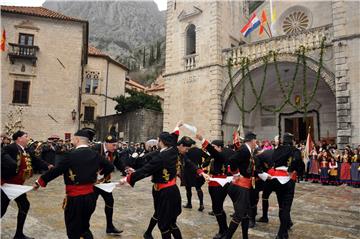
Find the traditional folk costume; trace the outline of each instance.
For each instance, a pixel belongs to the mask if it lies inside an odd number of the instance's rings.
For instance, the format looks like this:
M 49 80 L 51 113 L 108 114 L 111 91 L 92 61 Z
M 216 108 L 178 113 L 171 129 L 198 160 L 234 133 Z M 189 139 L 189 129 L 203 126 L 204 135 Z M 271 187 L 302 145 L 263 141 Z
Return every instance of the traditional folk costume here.
M 276 239 L 289 239 L 288 230 L 292 225 L 290 213 L 295 191 L 295 184 L 297 175 L 302 175 L 304 171 L 305 167 L 301 157 L 301 153 L 298 149 L 293 146 L 293 135 L 285 132 L 283 139 L 283 145 L 278 147 L 274 152 L 273 157 L 274 165 L 272 169 L 267 172 L 271 175 L 271 183 L 272 189 L 276 192 L 279 208 L 280 227 L 279 228 Z
M 26 180 L 33 176 L 33 171 L 32 164 L 37 160 L 39 161 L 37 162 L 41 169 L 46 170 L 48 169 L 48 164 L 35 158 L 33 163 L 29 154 L 25 150 L 23 146 L 13 143 L 4 147 L 1 157 L 1 166 L 2 170 L 1 181 L 1 186 L 5 183 L 12 184 L 23 185 Z M 30 204 L 25 193 L 14 199 L 18 207 L 17 226 L 16 230 L 15 239 L 30 239 L 30 237 L 25 236 L 23 233 L 23 229 L 24 225 L 30 206 Z M 10 200 L 2 189 L 1 192 L 1 218 L 5 214 L 10 201 Z M 27 133 L 19 131 L 13 134 L 13 140 L 15 141 Z
M 105 205 L 104 209 L 106 217 L 106 233 L 112 235 L 117 235 L 123 232 L 123 231 L 116 228 L 113 223 L 113 214 L 114 198 L 112 192 L 107 192 L 97 187 L 94 187 L 94 191 L 97 199 L 100 195 L 104 199 Z M 118 167 L 123 173 L 125 170 L 118 154 L 117 151 L 111 152 L 106 149 L 105 143 L 114 144 L 112 143 L 117 143 L 117 139 L 110 135 L 106 137 L 105 142 L 96 146 L 95 149 L 100 155 L 100 156 L 109 161 L 113 165 Z M 111 183 L 111 173 L 105 177 L 98 176 L 98 181 L 105 183 Z M 100 171 L 101 173 L 101 168 Z
M 87 145 L 78 145 L 76 149 L 64 155 L 64 159 L 60 161 L 58 165 L 44 174 L 37 180 L 37 184 L 42 187 L 46 187 L 47 184 L 54 179 L 63 174 L 66 187 L 66 196 L 63 207 L 64 207 L 65 221 L 67 234 L 69 239 L 78 239 L 82 237 L 85 239 L 92 239 L 93 236 L 90 230 L 90 219 L 96 207 L 96 196 L 94 192 L 94 183 L 96 182 L 98 172 L 101 168 L 101 174 L 108 175 L 113 171 L 114 167 L 109 161 L 103 158 L 96 152 Z M 91 138 L 86 130 L 80 130 L 74 135 L 77 136 Z
M 165 132 L 160 134 L 159 139 L 167 145 L 167 147 L 160 150 L 160 153 L 154 157 L 151 161 L 146 164 L 141 168 L 130 174 L 126 177 L 126 181 L 132 186 L 134 186 L 136 182 L 148 176 L 152 175 L 152 182 L 154 183 L 153 192 L 155 212 L 159 229 L 160 229 L 163 239 L 170 239 L 172 234 L 177 239 L 182 238 L 181 233 L 176 224 L 177 218 L 181 213 L 181 197 L 179 189 L 176 184 L 176 178 L 178 151 L 176 144 L 179 133 L 178 127 L 173 134 Z
M 222 140 L 215 140 L 211 142 L 211 145 L 208 140 L 203 139 L 202 148 L 208 152 L 212 158 L 209 163 L 210 163 L 209 175 L 213 178 L 227 178 L 227 171 L 230 157 L 236 152 L 230 149 L 224 148 L 224 144 Z M 228 229 L 227 220 L 226 214 L 223 207 L 224 202 L 227 195 L 229 184 L 222 186 L 217 182 L 211 180 L 208 184 L 208 190 L 211 198 L 212 204 L 212 209 L 215 217 L 216 217 L 219 228 L 218 233 L 214 237 L 214 239 L 222 238 L 226 233 Z M 223 152 L 218 152 L 213 145 L 223 148 Z
M 228 190 L 228 194 L 232 200 L 235 212 L 226 233 L 222 238 L 226 239 L 230 239 L 233 235 L 241 222 L 242 232 L 242 239 L 248 239 L 249 217 L 251 213 L 250 196 L 250 189 L 255 186 L 255 161 L 253 157 L 253 149 L 247 144 L 252 140 L 256 139 L 256 135 L 250 132 L 246 134 L 244 139 L 245 143 L 230 157 L 230 167 L 234 177 L 233 181 L 230 184 Z

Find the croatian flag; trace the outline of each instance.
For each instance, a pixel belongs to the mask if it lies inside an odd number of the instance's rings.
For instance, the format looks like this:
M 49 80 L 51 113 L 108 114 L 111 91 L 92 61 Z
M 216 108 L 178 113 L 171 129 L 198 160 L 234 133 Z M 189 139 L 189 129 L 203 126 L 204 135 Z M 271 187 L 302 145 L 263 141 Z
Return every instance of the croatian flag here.
M 246 37 L 254 30 L 258 27 L 260 26 L 260 21 L 256 15 L 255 12 L 249 20 L 247 24 L 242 28 L 241 32 L 244 36 L 245 37 Z

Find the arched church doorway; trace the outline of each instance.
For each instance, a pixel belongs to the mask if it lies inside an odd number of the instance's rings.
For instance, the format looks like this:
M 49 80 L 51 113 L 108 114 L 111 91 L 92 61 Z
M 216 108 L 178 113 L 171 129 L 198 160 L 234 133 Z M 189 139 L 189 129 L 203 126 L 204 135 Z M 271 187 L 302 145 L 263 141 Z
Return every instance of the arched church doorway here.
M 230 143 L 232 139 L 233 132 L 238 129 L 239 125 L 243 126 L 241 132 L 253 131 L 258 135 L 258 139 L 268 139 L 272 140 L 276 135 L 282 135 L 286 132 L 294 133 L 297 142 L 306 141 L 307 133 L 310 132 L 314 140 L 326 140 L 330 142 L 336 142 L 336 101 L 333 89 L 328 84 L 329 79 L 325 80 L 321 75 L 317 82 L 317 72 L 307 67 L 306 68 L 293 62 L 282 61 L 278 61 L 276 70 L 275 63 L 268 63 L 266 71 L 266 77 L 264 85 L 264 72 L 265 64 L 251 70 L 250 73 L 252 84 L 247 80 L 242 79 L 242 74 L 235 74 L 239 79 L 235 80 L 234 88 L 223 100 L 223 110 L 222 129 L 225 142 Z M 244 94 L 244 103 L 240 103 L 242 108 L 251 112 L 244 113 L 243 122 L 242 121 L 242 112 L 239 108 L 239 102 L 242 98 Z M 254 88 L 259 93 L 263 87 L 263 92 L 262 96 L 259 101 L 254 93 Z M 290 102 L 282 107 L 285 97 L 284 92 L 289 93 L 288 98 Z M 304 102 L 309 102 L 307 106 L 306 114 L 300 109 Z M 304 74 L 306 78 L 304 84 Z M 280 76 L 280 85 L 278 76 Z

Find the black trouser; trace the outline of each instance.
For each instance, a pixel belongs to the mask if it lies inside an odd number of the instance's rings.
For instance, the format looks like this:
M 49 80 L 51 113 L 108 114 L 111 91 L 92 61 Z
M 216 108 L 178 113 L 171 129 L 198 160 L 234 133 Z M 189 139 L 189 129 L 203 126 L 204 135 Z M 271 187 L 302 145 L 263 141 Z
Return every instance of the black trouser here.
M 200 204 L 200 206 L 203 205 L 203 192 L 201 188 L 201 186 L 195 186 L 199 200 Z M 191 205 L 192 203 L 191 204 L 192 192 L 192 187 L 190 186 L 185 186 L 186 190 L 186 192 L 188 203 L 186 204 Z
M 99 195 L 104 199 L 105 205 L 105 209 L 104 207 L 106 217 L 106 221 L 107 229 L 110 229 L 114 227 L 113 222 L 113 212 L 114 200 L 112 192 L 110 193 L 107 192 L 96 187 L 94 187 L 94 191 L 96 196 L 96 200 L 97 200 Z
M 276 192 L 279 208 L 280 228 L 279 226 L 278 237 L 281 239 L 287 239 L 288 237 L 288 229 L 290 225 L 291 220 L 290 213 L 295 191 L 295 181 L 291 180 L 285 184 L 281 184 L 277 179 L 272 179 L 274 180 L 271 180 L 272 189 Z
M 268 218 L 269 200 L 269 198 L 273 190 L 272 189 L 271 182 L 268 180 L 264 182 L 264 184 L 262 196 L 262 208 L 263 218 Z
M 244 239 L 248 239 L 249 218 L 250 210 L 250 194 L 249 189 L 241 187 L 238 186 L 231 183 L 228 190 L 228 193 L 233 203 L 234 209 L 235 210 L 232 221 L 230 223 L 226 236 L 227 239 L 231 239 L 237 228 L 240 223 L 241 223 L 242 231 L 242 238 Z
M 261 190 L 262 192 L 264 185 L 264 181 L 260 180 L 257 180 L 255 184 L 255 188 L 251 188 L 250 191 L 250 208 L 251 208 L 249 216 L 250 220 L 252 220 L 254 223 L 257 213 L 257 206 L 259 199 L 259 194 Z
M 227 192 L 229 184 L 227 184 L 223 187 L 219 186 L 209 186 L 208 189 L 212 202 L 212 208 L 213 212 L 216 217 L 219 227 L 219 233 L 224 233 L 227 229 L 228 228 L 227 223 L 226 214 L 223 208 L 223 205 L 228 192 Z
M 94 193 L 90 193 L 90 194 L 73 197 L 67 197 L 66 206 L 64 210 L 65 217 L 65 221 L 67 233 L 69 239 L 79 239 L 81 236 L 85 239 L 91 239 L 93 238 L 92 234 L 90 230 L 90 225 L 89 223 L 91 216 L 95 210 L 96 204 L 96 196 Z
M 158 219 L 157 223 L 162 235 L 162 239 L 170 239 L 172 234 L 175 239 L 182 239 L 181 233 L 179 229 L 176 224 L 177 218 L 181 213 L 181 196 L 178 187 L 175 185 L 156 191 L 153 187 L 153 192 L 155 212 L 154 217 Z
M 16 236 L 20 236 L 23 235 L 23 229 L 24 225 L 30 206 L 30 204 L 27 198 L 26 194 L 21 195 L 15 199 L 16 204 L 17 202 L 18 210 L 17 221 Z M 1 218 L 5 214 L 7 209 L 10 202 L 10 200 L 5 193 L 1 189 Z

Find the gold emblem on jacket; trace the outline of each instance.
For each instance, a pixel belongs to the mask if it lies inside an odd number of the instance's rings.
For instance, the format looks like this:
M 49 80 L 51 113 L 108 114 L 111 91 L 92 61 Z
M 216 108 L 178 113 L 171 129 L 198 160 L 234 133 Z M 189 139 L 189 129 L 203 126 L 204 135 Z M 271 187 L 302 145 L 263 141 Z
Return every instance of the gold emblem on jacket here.
M 162 177 L 166 182 L 169 181 L 170 174 L 169 173 L 167 169 L 163 169 L 162 173 Z

